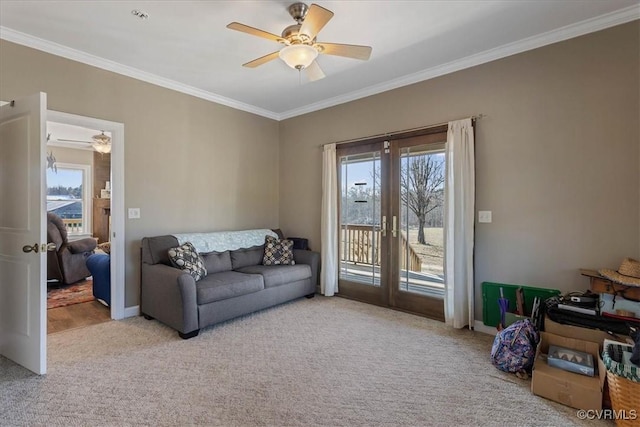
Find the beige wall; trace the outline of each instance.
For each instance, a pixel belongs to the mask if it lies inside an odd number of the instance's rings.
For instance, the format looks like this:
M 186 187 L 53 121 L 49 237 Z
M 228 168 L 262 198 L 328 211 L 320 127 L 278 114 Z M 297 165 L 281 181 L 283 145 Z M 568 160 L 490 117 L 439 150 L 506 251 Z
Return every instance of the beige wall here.
M 321 144 L 439 123 L 480 113 L 488 115 L 477 123 L 476 138 L 477 210 L 493 210 L 493 223 L 476 225 L 476 317 L 481 318 L 481 281 L 491 281 L 557 288 L 566 291 L 584 289 L 589 283 L 577 272 L 580 267 L 617 267 L 624 256 L 640 256 L 639 22 L 632 23 L 535 50 L 413 85 L 280 122 L 280 224 L 287 235 L 309 236 L 312 249 L 320 248 Z
M 277 122 L 62 58 L 0 40 L 0 99 L 9 100 L 41 91 L 48 93 L 48 109 L 123 123 L 125 128 L 125 207 L 141 207 L 141 220 L 125 220 L 126 244 L 126 289 L 125 306 L 133 306 L 139 304 L 139 242 L 142 237 L 177 232 L 224 230 L 278 226 L 278 140 L 279 131 Z
M 313 250 L 320 248 L 321 154 L 320 144 L 438 123 L 479 113 L 487 114 L 477 125 L 477 209 L 493 211 L 493 223 L 476 225 L 476 251 L 477 315 L 481 313 L 479 285 L 483 280 L 554 287 L 567 291 L 587 286 L 577 269 L 581 267 L 615 267 L 623 256 L 640 256 L 639 25 L 635 22 L 445 76 L 281 122 L 277 122 L 0 40 L 0 99 L 9 100 L 40 91 L 48 92 L 49 109 L 125 123 L 125 207 L 141 207 L 141 220 L 126 220 L 126 307 L 139 304 L 139 242 L 141 237 L 176 232 L 234 229 L 281 226 L 288 235 L 308 236 Z

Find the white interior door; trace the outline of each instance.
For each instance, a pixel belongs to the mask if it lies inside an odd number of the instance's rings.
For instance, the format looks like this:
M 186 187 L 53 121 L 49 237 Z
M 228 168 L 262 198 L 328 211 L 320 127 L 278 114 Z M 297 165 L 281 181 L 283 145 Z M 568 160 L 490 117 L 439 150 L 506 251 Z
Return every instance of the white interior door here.
M 0 354 L 38 374 L 46 374 L 46 251 L 45 194 L 46 189 L 44 171 L 46 133 L 46 93 L 39 93 L 13 102 L 0 107 L 0 301 Z

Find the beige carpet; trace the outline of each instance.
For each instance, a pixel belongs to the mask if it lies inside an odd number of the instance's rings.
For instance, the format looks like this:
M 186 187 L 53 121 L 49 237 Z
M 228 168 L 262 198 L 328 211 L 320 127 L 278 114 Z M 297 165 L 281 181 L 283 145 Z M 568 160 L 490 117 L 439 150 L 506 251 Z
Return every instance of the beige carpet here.
M 303 299 L 203 330 L 198 338 L 183 341 L 171 329 L 139 317 L 49 335 L 48 375 L 40 378 L 0 357 L 0 425 L 94 426 L 111 425 L 160 425 L 283 426 L 287 425 L 372 426 L 553 426 L 612 425 L 607 422 L 578 421 L 574 410 L 530 394 L 529 382 L 498 371 L 488 362 L 492 337 L 477 332 L 451 330 L 442 324 L 416 316 L 338 298 L 317 297 L 310 300 Z

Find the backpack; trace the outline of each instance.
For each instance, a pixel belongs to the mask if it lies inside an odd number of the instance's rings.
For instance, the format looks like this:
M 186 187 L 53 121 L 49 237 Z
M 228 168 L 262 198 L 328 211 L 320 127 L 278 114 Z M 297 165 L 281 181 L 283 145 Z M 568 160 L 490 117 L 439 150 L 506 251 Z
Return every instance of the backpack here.
M 536 352 L 537 345 L 539 341 L 539 333 L 529 319 L 524 319 L 515 322 L 506 328 L 502 330 L 496 335 L 491 352 L 491 360 L 492 364 L 502 371 L 515 373 L 524 371 L 528 373 L 531 372 Z

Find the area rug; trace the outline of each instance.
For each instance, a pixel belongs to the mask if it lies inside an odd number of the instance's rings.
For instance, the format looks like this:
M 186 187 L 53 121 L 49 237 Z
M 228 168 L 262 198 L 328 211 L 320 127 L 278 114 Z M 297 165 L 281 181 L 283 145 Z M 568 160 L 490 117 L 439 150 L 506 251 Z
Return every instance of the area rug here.
M 58 287 L 49 287 L 47 294 L 47 309 L 57 308 L 92 301 L 95 299 L 93 295 L 93 283 L 91 279 L 89 279 L 75 284 Z

